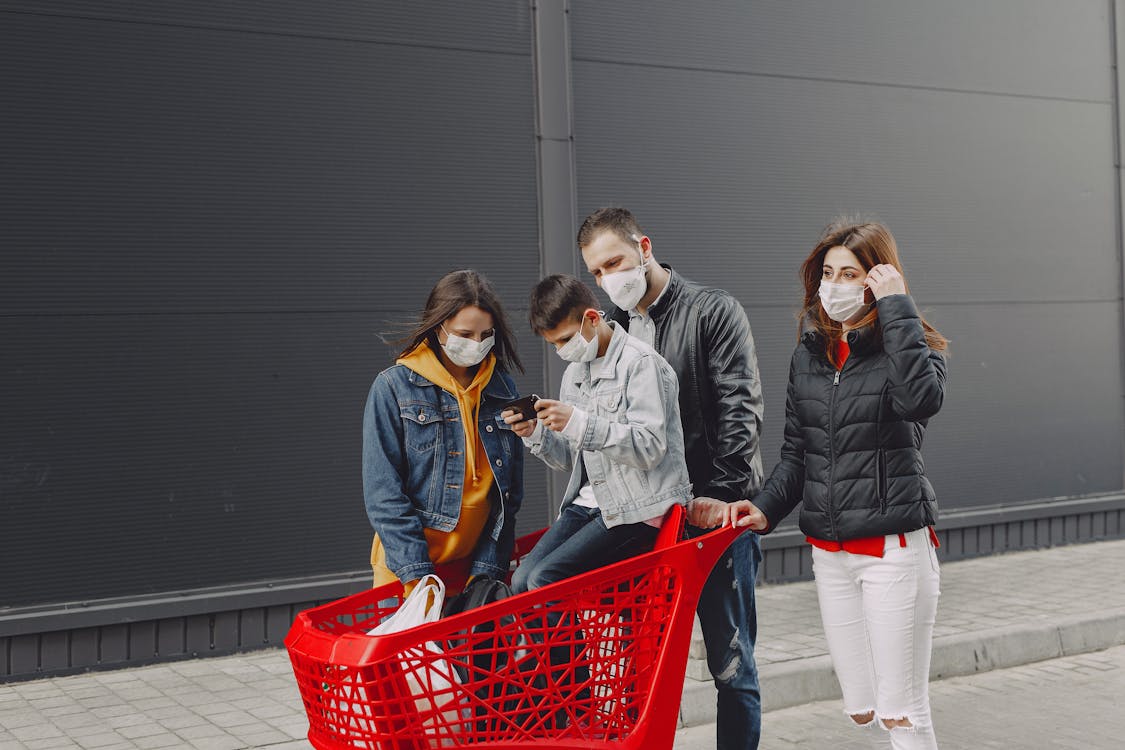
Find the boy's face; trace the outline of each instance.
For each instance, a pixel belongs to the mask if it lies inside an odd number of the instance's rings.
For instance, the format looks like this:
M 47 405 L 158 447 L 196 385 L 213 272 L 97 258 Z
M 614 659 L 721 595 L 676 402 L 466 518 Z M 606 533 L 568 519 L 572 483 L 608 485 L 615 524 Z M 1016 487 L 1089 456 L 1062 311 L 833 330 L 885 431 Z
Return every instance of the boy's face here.
M 599 316 L 598 312 L 592 308 L 584 311 L 581 315 L 565 320 L 554 328 L 542 332 L 541 335 L 547 343 L 552 344 L 557 350 L 566 344 L 581 331 L 584 339 L 588 341 L 592 337 L 585 333 L 596 327 Z

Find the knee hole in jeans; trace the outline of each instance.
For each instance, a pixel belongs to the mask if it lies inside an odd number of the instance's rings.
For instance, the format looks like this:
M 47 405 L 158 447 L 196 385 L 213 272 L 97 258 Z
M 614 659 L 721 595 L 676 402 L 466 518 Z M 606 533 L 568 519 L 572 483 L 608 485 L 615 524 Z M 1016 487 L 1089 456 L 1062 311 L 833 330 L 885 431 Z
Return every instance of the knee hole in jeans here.
M 897 728 L 913 728 L 913 724 L 908 717 L 901 717 L 903 718 L 891 719 L 880 718 L 880 720 L 884 727 L 889 730 Z
M 870 724 L 874 720 L 875 712 L 870 710 L 869 712 L 861 714 L 849 714 L 850 718 L 858 725 L 863 726 Z

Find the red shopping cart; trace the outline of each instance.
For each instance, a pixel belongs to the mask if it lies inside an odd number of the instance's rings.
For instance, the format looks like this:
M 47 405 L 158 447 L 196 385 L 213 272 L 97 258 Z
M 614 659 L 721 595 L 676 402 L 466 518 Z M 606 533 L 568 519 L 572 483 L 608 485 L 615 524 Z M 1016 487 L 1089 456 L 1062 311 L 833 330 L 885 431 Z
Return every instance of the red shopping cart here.
M 667 524 L 653 551 L 544 587 L 401 632 L 371 637 L 365 633 L 397 608 L 403 589 L 397 582 L 299 613 L 285 641 L 310 725 L 308 740 L 317 749 L 417 750 L 448 747 L 507 748 L 671 748 L 677 723 L 694 612 L 703 584 L 717 560 L 742 529 L 727 527 L 681 541 L 682 514 L 674 527 Z M 520 539 L 516 551 L 528 550 L 541 533 Z

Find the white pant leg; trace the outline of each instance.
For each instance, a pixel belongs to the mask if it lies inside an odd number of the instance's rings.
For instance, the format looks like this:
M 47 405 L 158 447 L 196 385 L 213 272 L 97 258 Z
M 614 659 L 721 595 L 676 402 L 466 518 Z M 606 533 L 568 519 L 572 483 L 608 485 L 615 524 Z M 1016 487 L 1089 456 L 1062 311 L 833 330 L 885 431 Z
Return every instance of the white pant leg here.
M 852 563 L 852 558 L 859 557 L 846 552 L 831 552 L 812 547 L 813 569 L 820 611 L 830 656 L 841 688 L 845 713 L 853 716 L 876 711 L 875 677 L 860 582 Z
M 864 564 L 861 576 L 865 612 L 870 639 L 876 685 L 876 712 L 879 719 L 908 719 L 914 727 L 891 729 L 892 747 L 898 750 L 937 750 L 928 695 L 928 681 L 940 580 L 936 553 L 930 541 L 928 528 L 906 533 L 907 546 L 888 544 L 883 558 L 872 558 Z
M 909 718 L 914 728 L 897 728 L 890 732 L 891 746 L 903 750 L 933 750 L 937 747 L 931 720 L 928 695 L 928 676 L 939 583 L 938 560 L 929 540 L 929 530 L 923 529 L 907 534 L 907 547 L 899 547 L 897 534 L 890 537 L 884 558 L 813 549 L 814 573 L 828 647 L 841 686 L 846 714 L 859 714 L 874 710 L 879 719 Z

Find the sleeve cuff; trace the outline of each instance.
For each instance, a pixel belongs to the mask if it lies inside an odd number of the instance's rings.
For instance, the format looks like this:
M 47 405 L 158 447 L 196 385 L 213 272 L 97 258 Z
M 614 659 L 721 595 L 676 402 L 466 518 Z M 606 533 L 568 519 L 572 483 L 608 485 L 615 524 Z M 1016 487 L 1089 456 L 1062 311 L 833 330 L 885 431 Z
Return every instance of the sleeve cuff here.
M 531 435 L 522 439 L 525 445 L 533 451 L 541 446 L 543 435 L 543 426 L 541 422 L 537 421 Z
M 561 433 L 572 444 L 577 445 L 581 440 L 585 432 L 588 419 L 588 414 L 583 410 L 572 406 L 573 410 L 571 416 Z
M 883 324 L 907 318 L 918 318 L 919 314 L 912 298 L 907 294 L 892 294 L 877 301 L 877 305 L 880 321 Z

